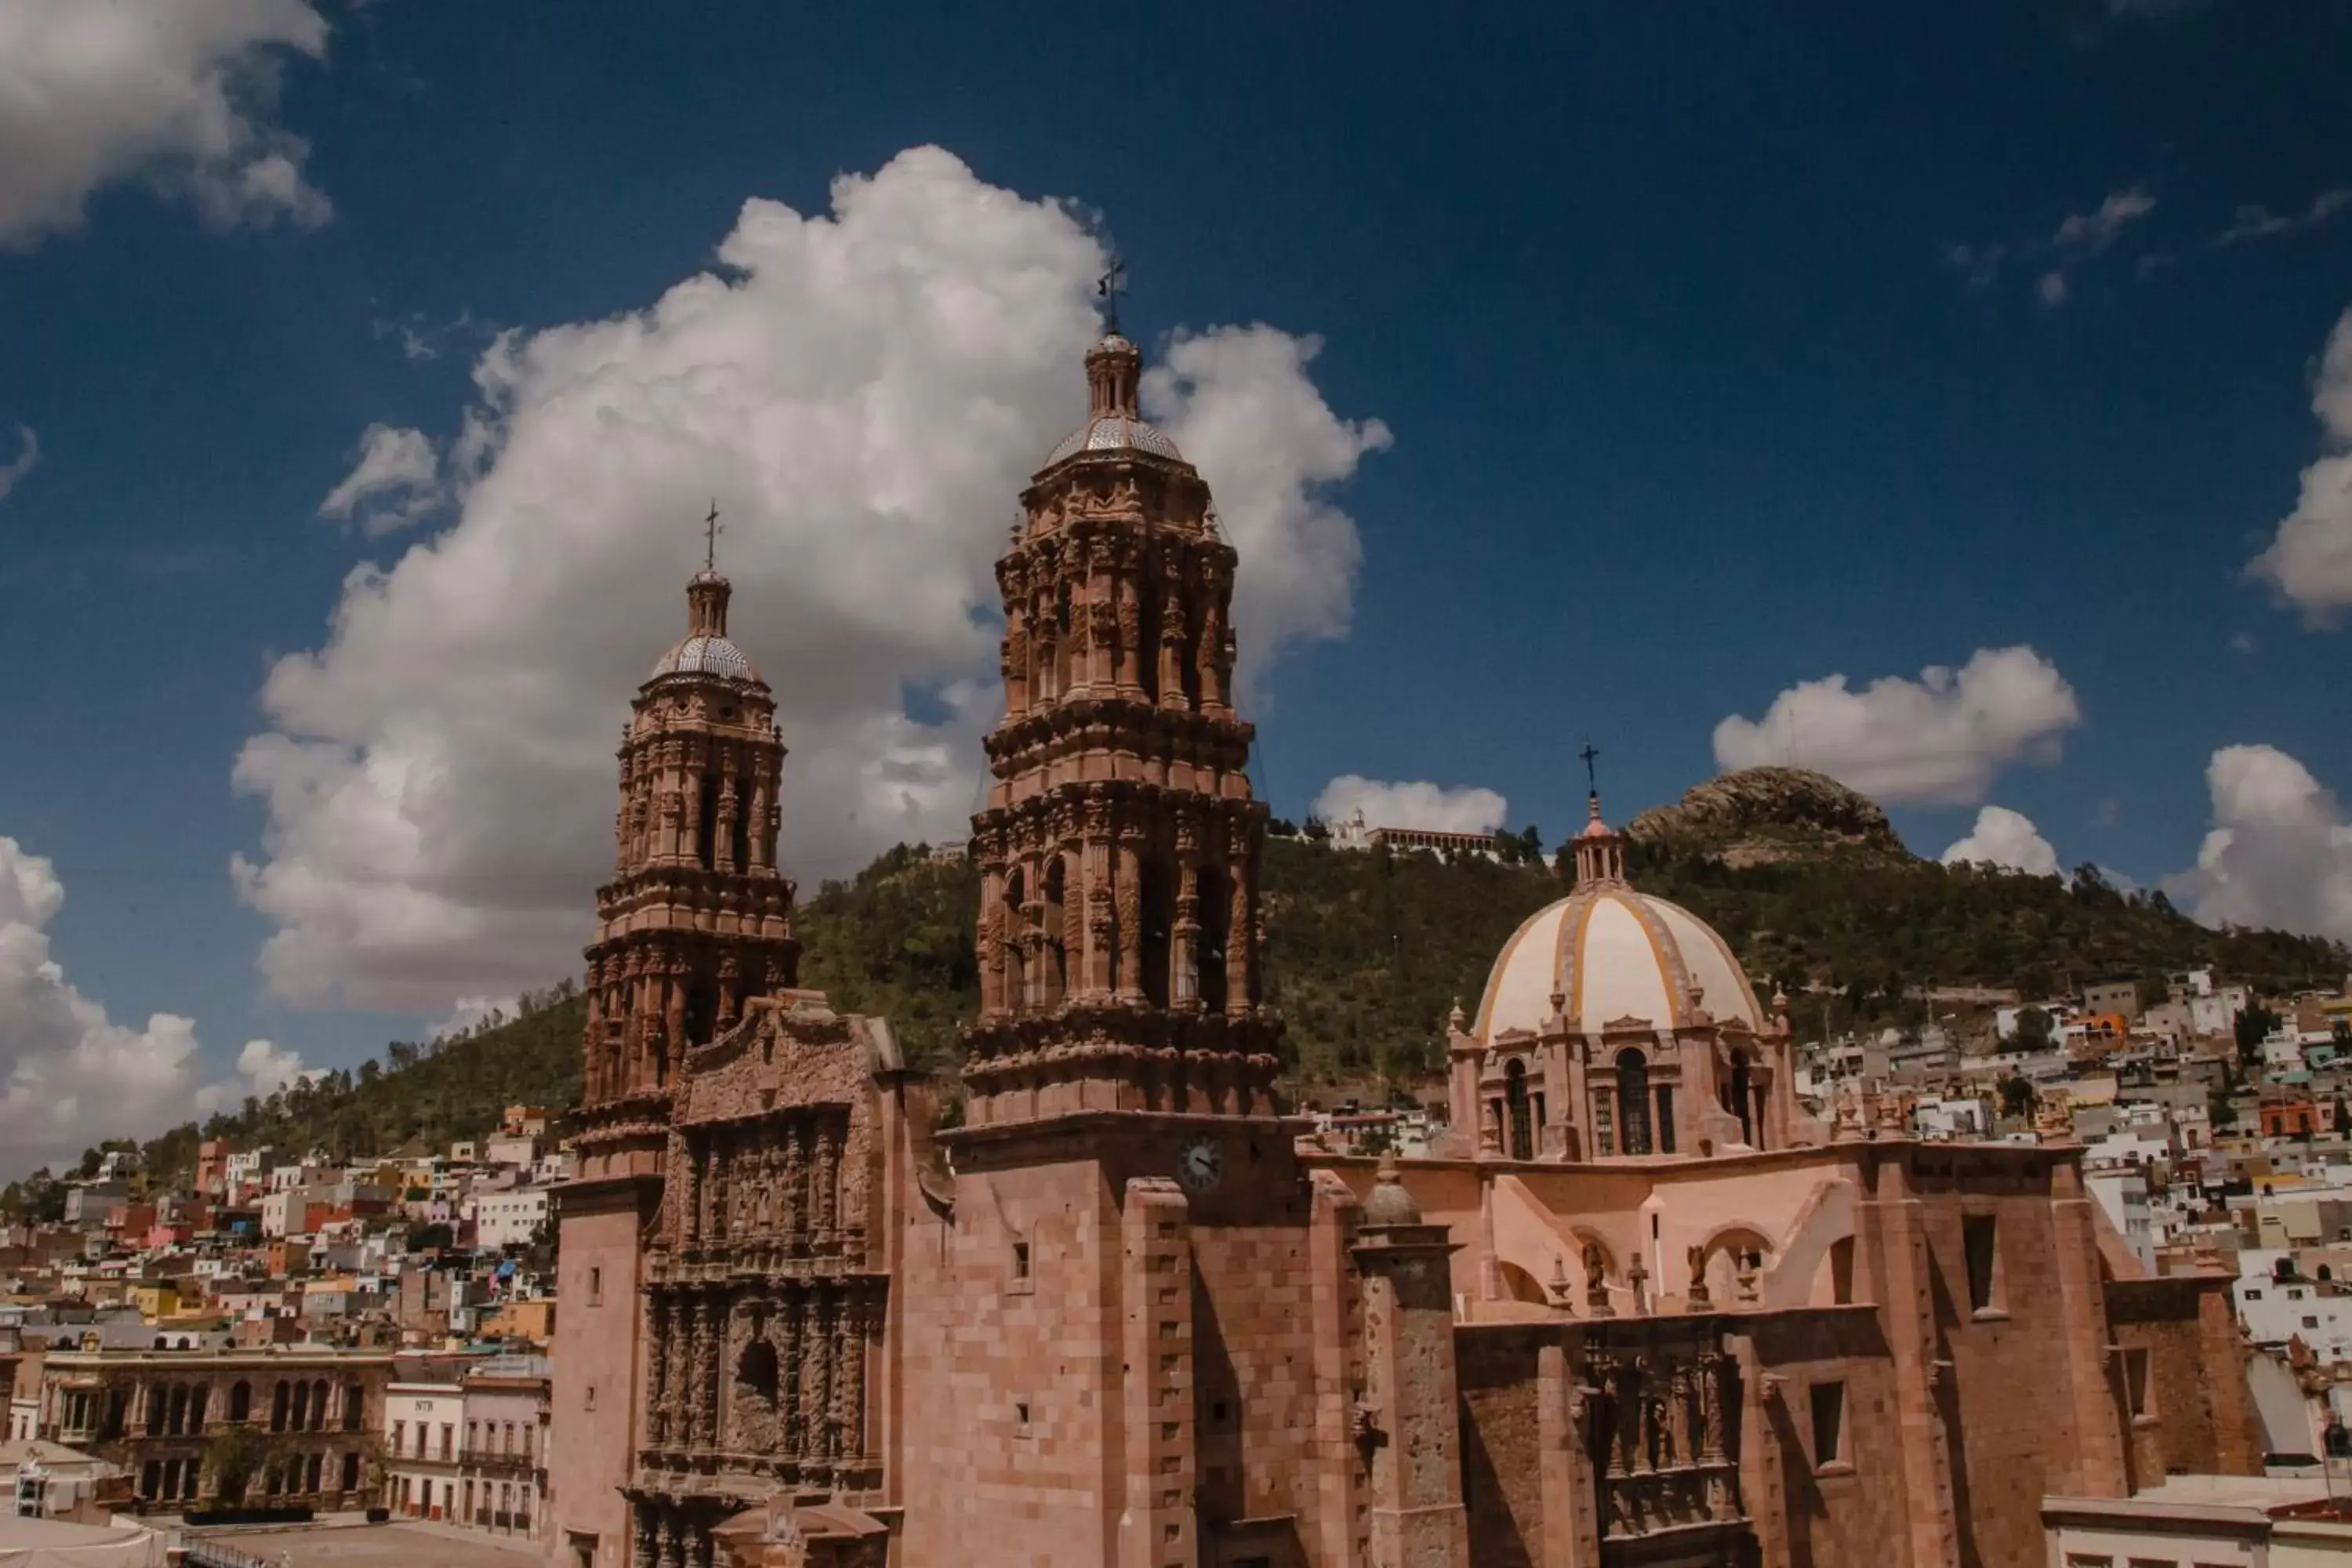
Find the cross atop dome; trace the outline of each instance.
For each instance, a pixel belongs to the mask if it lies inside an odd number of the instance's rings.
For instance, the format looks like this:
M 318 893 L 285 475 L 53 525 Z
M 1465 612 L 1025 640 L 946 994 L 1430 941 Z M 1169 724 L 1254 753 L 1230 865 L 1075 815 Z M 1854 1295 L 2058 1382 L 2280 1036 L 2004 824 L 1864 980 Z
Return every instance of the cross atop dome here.
M 1604 821 L 1597 783 L 1596 762 L 1600 752 L 1588 738 L 1579 755 L 1587 766 L 1589 791 L 1589 820 L 1574 839 L 1577 886 L 1601 882 L 1625 883 L 1626 879 L 1624 859 L 1625 839 Z

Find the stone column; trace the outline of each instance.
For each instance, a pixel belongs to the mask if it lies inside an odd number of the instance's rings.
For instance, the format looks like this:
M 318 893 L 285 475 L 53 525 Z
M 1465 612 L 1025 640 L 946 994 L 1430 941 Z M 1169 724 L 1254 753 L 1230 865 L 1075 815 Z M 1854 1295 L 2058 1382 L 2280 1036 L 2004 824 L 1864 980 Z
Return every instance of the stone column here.
M 645 1358 L 647 1384 L 646 1408 L 646 1441 L 650 1447 L 666 1447 L 668 1441 L 668 1420 L 666 1402 L 668 1384 L 667 1309 L 660 1298 L 649 1294 L 645 1302 Z
M 723 1439 L 719 1423 L 719 1383 L 723 1369 L 719 1363 L 724 1342 L 726 1305 L 723 1300 L 715 1297 L 703 1303 L 704 1321 L 700 1336 L 697 1374 L 702 1442 L 706 1447 L 719 1447 Z
M 859 1286 L 852 1284 L 844 1310 L 841 1410 L 844 1459 L 854 1465 L 866 1456 L 866 1384 L 868 1352 L 869 1305 Z
M 1000 1016 L 1007 1011 L 1005 934 L 1001 926 L 1004 885 L 1004 864 L 992 850 L 982 865 L 982 897 L 979 937 L 982 1016 Z
M 1170 995 L 1176 1009 L 1197 1012 L 1202 1005 L 1197 950 L 1201 929 L 1199 890 L 1200 837 L 1198 824 L 1189 811 L 1178 817 L 1175 832 L 1178 881 L 1174 921 L 1171 931 L 1172 982 Z
M 632 1568 L 658 1568 L 658 1517 L 650 1506 L 639 1503 L 633 1510 L 634 1539 L 631 1558 Z
M 829 1119 L 821 1110 L 816 1116 L 814 1173 L 815 1198 L 813 1224 L 821 1245 L 836 1240 L 839 1142 Z
M 805 1368 L 803 1401 L 805 1426 L 804 1454 L 814 1460 L 831 1459 L 836 1453 L 837 1430 L 831 1420 L 833 1384 L 833 1303 L 829 1292 L 819 1288 L 811 1294 L 804 1331 Z
M 1082 994 L 1086 1000 L 1098 1003 L 1109 999 L 1112 989 L 1116 932 L 1112 877 L 1111 811 L 1108 802 L 1097 795 L 1086 801 L 1083 816 L 1084 844 L 1081 861 L 1087 927 Z
M 1252 973 L 1256 942 L 1257 868 L 1252 850 L 1252 826 L 1246 820 L 1236 819 L 1230 825 L 1226 858 L 1230 893 L 1226 950 L 1227 1016 L 1246 1016 L 1252 1010 Z
M 1392 1162 L 1383 1171 L 1366 1208 L 1353 1255 L 1363 1279 L 1366 1416 L 1378 1436 L 1372 1450 L 1369 1518 L 1371 1562 L 1424 1568 L 1469 1568 L 1467 1521 L 1460 1487 L 1460 1441 L 1448 1229 L 1423 1224 L 1417 1208 L 1401 1186 Z
M 1139 845 L 1142 832 L 1131 821 L 1119 824 L 1116 849 L 1115 900 L 1116 910 L 1116 937 L 1118 948 L 1115 998 L 1123 1004 L 1141 1004 L 1144 994 L 1141 985 L 1141 923 Z
M 793 1288 L 782 1312 L 782 1373 L 779 1390 L 778 1430 L 783 1454 L 796 1460 L 806 1456 L 808 1447 L 804 1408 L 805 1381 L 803 1374 L 808 1353 L 806 1340 L 807 1293 L 805 1285 Z

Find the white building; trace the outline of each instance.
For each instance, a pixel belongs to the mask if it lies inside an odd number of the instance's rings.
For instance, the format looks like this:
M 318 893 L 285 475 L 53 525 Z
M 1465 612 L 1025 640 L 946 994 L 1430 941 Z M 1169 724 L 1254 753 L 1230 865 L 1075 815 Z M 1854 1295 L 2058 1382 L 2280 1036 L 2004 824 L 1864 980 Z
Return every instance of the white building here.
M 2151 1223 L 2147 1182 L 2144 1172 L 2137 1166 L 2114 1165 L 2084 1172 L 2084 1185 L 2150 1278 L 2155 1275 L 2155 1228 Z
M 526 1246 L 549 1215 L 549 1191 L 543 1187 L 524 1187 L 504 1192 L 486 1192 L 476 1200 L 475 1245 L 484 1250 Z
M 2257 1344 L 2281 1344 L 2298 1336 L 2323 1364 L 2352 1356 L 2352 1295 L 2338 1294 L 2338 1286 L 2294 1276 L 2281 1278 L 2277 1271 L 2280 1262 L 2291 1263 L 2292 1254 L 2277 1248 L 2243 1249 L 2239 1255 L 2240 1277 L 2233 1287 L 2240 1318 Z
M 457 1491 L 461 1457 L 459 1435 L 463 1420 L 462 1389 L 457 1383 L 398 1382 L 389 1384 L 384 1400 L 386 1505 L 403 1516 L 441 1520 L 455 1519 L 459 1511 Z

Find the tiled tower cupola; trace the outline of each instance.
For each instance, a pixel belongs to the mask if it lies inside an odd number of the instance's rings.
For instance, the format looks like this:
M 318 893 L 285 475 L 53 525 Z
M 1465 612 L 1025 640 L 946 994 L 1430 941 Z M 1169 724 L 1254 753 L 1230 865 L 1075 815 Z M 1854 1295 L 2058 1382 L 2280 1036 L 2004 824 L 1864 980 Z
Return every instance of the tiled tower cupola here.
M 599 931 L 587 952 L 589 997 L 583 1108 L 593 1123 L 599 1110 L 647 1109 L 667 1098 L 688 1048 L 711 1040 L 740 1019 L 746 1000 L 796 984 L 798 948 L 792 926 L 793 887 L 776 867 L 782 745 L 771 689 L 727 633 L 730 582 L 708 566 L 688 584 L 688 633 L 662 656 L 640 688 L 620 748 L 615 875 L 598 892 Z
M 971 842 L 982 874 L 982 1016 L 967 1036 L 968 1121 L 975 1127 L 1105 1110 L 1273 1115 L 1279 1020 L 1260 1004 L 1260 857 L 1266 815 L 1244 773 L 1254 730 L 1234 712 L 1231 607 L 1236 557 L 1217 523 L 1208 488 L 1170 439 L 1139 415 L 1139 351 L 1113 329 L 1087 353 L 1088 415 L 1052 452 L 1022 497 L 1023 513 L 997 571 L 1007 622 L 1002 654 L 1007 712 L 986 743 L 993 778 Z

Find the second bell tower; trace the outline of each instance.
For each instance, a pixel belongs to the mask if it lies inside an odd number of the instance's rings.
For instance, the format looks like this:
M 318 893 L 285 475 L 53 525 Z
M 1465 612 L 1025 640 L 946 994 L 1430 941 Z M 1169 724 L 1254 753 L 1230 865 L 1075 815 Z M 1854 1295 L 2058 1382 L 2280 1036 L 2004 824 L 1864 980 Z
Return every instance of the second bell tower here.
M 977 1128 L 1104 1110 L 1274 1115 L 1279 1020 L 1260 1004 L 1260 858 L 1266 813 L 1245 775 L 1253 729 L 1234 712 L 1231 600 L 1236 562 L 1199 473 L 1138 410 L 1140 353 L 1113 328 L 1087 353 L 1088 416 L 1050 455 L 1022 498 L 1023 513 L 997 571 L 1008 625 L 1002 650 L 1007 712 L 986 743 L 993 777 L 971 846 L 982 872 L 982 1014 L 967 1037 L 968 1122 Z

